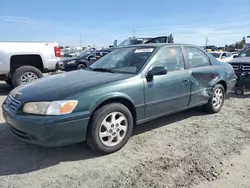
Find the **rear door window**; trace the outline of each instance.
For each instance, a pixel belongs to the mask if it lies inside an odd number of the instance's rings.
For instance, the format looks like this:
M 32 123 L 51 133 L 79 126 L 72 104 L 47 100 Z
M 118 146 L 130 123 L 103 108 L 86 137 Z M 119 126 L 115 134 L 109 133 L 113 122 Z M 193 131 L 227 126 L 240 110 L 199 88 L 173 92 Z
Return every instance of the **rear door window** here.
M 189 68 L 195 68 L 208 66 L 212 65 L 210 63 L 210 60 L 206 54 L 197 48 L 193 47 L 186 47 L 185 45 L 184 50 L 185 48 L 185 54 L 186 60 L 189 66 Z

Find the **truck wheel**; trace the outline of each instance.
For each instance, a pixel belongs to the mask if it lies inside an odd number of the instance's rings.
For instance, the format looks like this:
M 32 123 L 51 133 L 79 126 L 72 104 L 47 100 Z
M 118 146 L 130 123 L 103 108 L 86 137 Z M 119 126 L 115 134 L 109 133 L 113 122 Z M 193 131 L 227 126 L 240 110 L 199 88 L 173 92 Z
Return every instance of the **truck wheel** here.
M 12 82 L 14 87 L 20 86 L 21 85 L 32 81 L 40 78 L 44 76 L 43 75 L 42 72 L 38 69 L 32 66 L 23 66 L 19 68 L 14 72 L 14 73 L 12 77 Z
M 225 92 L 224 88 L 221 84 L 217 84 L 213 89 L 212 95 L 210 99 L 206 105 L 204 106 L 204 110 L 209 113 L 218 113 L 221 109 L 224 103 L 225 97 Z
M 112 153 L 119 150 L 126 144 L 130 137 L 132 133 L 133 129 L 133 118 L 129 109 L 125 106 L 119 103 L 112 103 L 107 105 L 106 105 L 101 108 L 95 112 L 92 117 L 88 128 L 86 141 L 90 148 L 99 153 L 103 154 L 107 154 Z

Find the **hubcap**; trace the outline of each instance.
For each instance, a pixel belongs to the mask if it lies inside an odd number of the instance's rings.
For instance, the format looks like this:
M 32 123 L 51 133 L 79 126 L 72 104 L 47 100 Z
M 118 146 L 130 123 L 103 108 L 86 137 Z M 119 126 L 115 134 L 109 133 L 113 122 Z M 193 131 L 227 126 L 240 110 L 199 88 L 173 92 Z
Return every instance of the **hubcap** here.
M 106 116 L 102 122 L 99 131 L 99 137 L 101 141 L 104 145 L 109 147 L 111 146 L 115 146 L 121 142 L 124 139 L 127 132 L 128 126 L 128 122 L 126 116 L 119 112 L 113 112 Z
M 85 69 L 87 67 L 84 65 L 80 64 L 79 66 L 78 64 L 78 69 Z
M 213 105 L 215 109 L 217 109 L 221 107 L 223 100 L 223 93 L 222 89 L 218 88 L 217 88 L 214 93 L 213 98 Z
M 31 72 L 28 72 L 24 73 L 21 77 L 21 82 L 24 83 L 25 83 L 38 79 L 38 77 L 35 73 Z

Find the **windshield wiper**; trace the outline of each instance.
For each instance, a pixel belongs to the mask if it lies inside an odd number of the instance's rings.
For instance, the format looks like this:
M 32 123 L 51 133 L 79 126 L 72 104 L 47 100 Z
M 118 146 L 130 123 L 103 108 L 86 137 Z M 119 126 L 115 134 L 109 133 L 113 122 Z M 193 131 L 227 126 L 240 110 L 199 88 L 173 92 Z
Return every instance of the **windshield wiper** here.
M 116 71 L 110 70 L 112 69 L 100 68 L 91 68 L 92 72 L 93 71 L 108 72 L 113 73 Z

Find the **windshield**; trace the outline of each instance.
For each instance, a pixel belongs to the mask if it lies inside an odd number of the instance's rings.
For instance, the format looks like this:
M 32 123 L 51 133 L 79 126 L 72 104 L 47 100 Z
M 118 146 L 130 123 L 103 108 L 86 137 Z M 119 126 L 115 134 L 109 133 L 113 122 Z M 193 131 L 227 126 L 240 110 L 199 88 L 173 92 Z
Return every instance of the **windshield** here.
M 221 54 L 222 53 L 209 53 L 216 58 L 219 58 Z
M 238 56 L 239 57 L 250 57 L 250 48 L 245 48 L 245 50 L 244 48 Z
M 138 39 L 127 39 L 120 43 L 118 46 L 119 47 L 132 45 L 141 44 L 143 43 L 143 39 L 142 39 L 136 38 Z
M 123 73 L 135 74 L 138 73 L 148 59 L 152 54 L 155 49 L 156 48 L 150 47 L 151 48 L 147 47 L 142 48 L 142 47 L 139 48 L 133 47 L 129 48 L 123 48 L 117 49 L 113 51 L 97 61 L 89 67 L 93 70 L 98 69 L 105 69 L 112 70 L 112 72 Z

